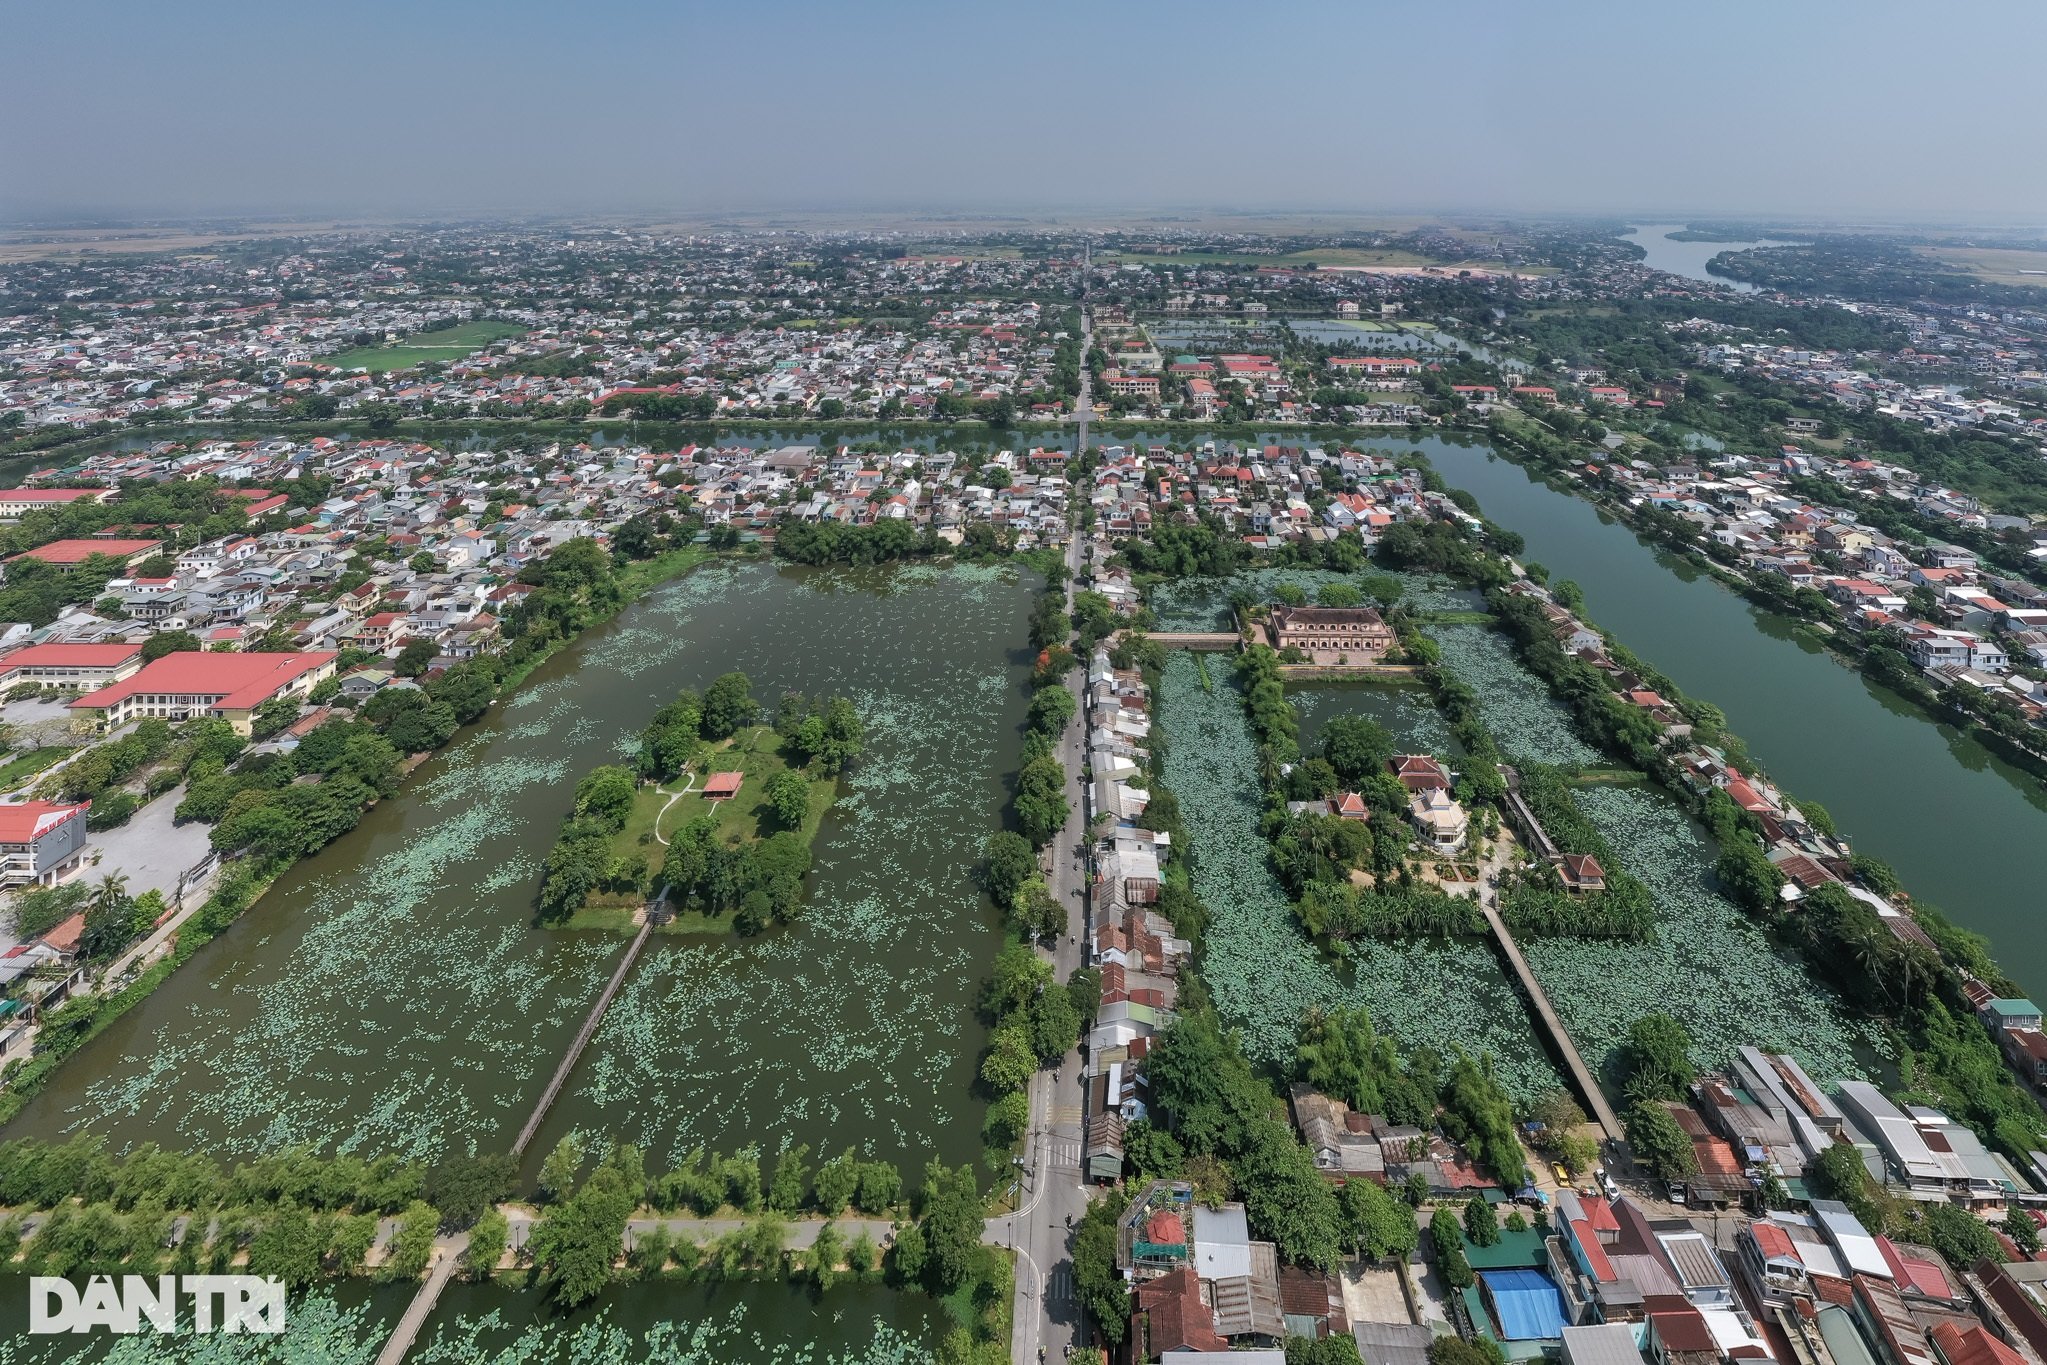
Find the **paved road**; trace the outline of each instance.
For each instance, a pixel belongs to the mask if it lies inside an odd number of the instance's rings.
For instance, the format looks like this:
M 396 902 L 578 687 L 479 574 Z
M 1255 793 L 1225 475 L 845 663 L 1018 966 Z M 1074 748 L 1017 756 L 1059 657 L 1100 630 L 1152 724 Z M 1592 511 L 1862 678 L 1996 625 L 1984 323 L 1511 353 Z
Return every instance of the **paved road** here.
M 129 895 L 138 896 L 149 890 L 159 890 L 168 901 L 175 897 L 182 873 L 204 860 L 212 851 L 209 839 L 212 827 L 196 820 L 179 826 L 175 819 L 176 808 L 185 798 L 186 788 L 181 784 L 140 808 L 125 825 L 89 835 L 89 850 L 97 862 L 82 875 L 94 883 L 107 873 L 125 876 Z
M 1081 1311 L 1074 1294 L 1070 1253 L 1071 1229 L 1083 1215 L 1088 1197 L 1081 1173 L 1084 1089 L 1080 1054 L 1076 1051 L 1033 1078 L 1030 1088 L 1030 1120 L 1021 1179 L 1023 1203 L 1013 1215 L 990 1220 L 984 1235 L 990 1242 L 1015 1248 L 1018 1255 L 1012 1358 L 1019 1365 L 1035 1365 L 1041 1348 L 1048 1360 L 1062 1360 L 1068 1347 L 1081 1344 Z M 1085 808 L 1086 659 L 1067 679 L 1081 705 L 1061 741 L 1058 754 L 1068 774 L 1069 819 L 1048 849 L 1048 876 L 1054 894 L 1069 912 L 1069 930 L 1049 949 L 1040 949 L 1062 981 L 1085 961 L 1084 944 L 1089 934 Z M 1092 388 L 1084 357 L 1092 343 L 1090 319 L 1083 302 L 1082 323 L 1083 359 L 1076 451 L 1086 452 Z M 1072 576 L 1080 572 L 1085 541 L 1077 525 L 1088 487 L 1082 480 L 1072 495 L 1072 534 L 1065 561 Z M 1065 594 L 1070 609 L 1076 588 L 1070 575 Z

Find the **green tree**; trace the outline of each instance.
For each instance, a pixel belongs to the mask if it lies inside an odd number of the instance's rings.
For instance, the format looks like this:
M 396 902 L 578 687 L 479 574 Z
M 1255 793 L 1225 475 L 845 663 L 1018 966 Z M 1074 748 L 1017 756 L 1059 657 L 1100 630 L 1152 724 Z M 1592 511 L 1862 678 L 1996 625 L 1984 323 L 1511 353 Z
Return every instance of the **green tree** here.
M 1695 1152 L 1690 1140 L 1663 1104 L 1642 1098 L 1629 1107 L 1624 1119 L 1627 1140 L 1636 1159 L 1655 1176 L 1666 1181 L 1680 1180 L 1698 1170 Z
M 438 654 L 438 649 L 432 641 L 424 638 L 414 638 L 407 641 L 396 657 L 393 667 L 398 677 L 417 678 L 426 672 Z
M 416 1279 L 425 1272 L 432 1257 L 434 1242 L 440 1221 L 439 1213 L 422 1200 L 415 1200 L 405 1208 L 391 1243 L 388 1257 L 381 1269 L 381 1276 L 388 1280 L 405 1280 Z
M 590 816 L 612 831 L 622 829 L 630 815 L 635 801 L 635 784 L 632 772 L 623 766 L 607 765 L 594 769 L 579 782 L 574 796 L 574 813 L 580 816 Z
M 1033 695 L 1027 713 L 1027 725 L 1033 730 L 1051 737 L 1062 734 L 1075 715 L 1077 707 L 1073 694 L 1063 686 L 1055 685 L 1038 689 Z
M 107 872 L 94 887 L 87 905 L 80 947 L 87 957 L 97 959 L 111 957 L 135 937 L 135 900 L 126 893 L 126 876 Z
M 1690 1055 L 1691 1039 L 1680 1022 L 1665 1014 L 1650 1014 L 1634 1021 L 1618 1055 L 1626 1092 L 1632 1099 L 1683 1100 L 1697 1074 Z
M 204 647 L 197 636 L 190 631 L 176 630 L 154 634 L 144 641 L 140 651 L 143 662 L 148 663 L 176 652 L 202 652 Z
M 1500 1238 L 1500 1228 L 1493 1210 L 1482 1197 L 1474 1196 L 1465 1202 L 1462 1218 L 1465 1236 L 1472 1245 L 1488 1247 L 1498 1244 Z
M 556 1200 L 562 1198 L 572 1189 L 585 1158 L 585 1151 L 579 1138 L 572 1131 L 562 1137 L 544 1160 L 538 1176 L 539 1193 L 543 1200 Z
M 950 1170 L 935 1160 L 928 1164 L 918 1227 L 924 1239 L 926 1256 L 923 1278 L 935 1294 L 950 1294 L 967 1282 L 979 1251 L 983 1219 L 983 1203 L 971 1165 Z
M 793 1214 L 803 1208 L 809 1196 L 810 1174 L 807 1158 L 810 1149 L 807 1144 L 799 1144 L 782 1152 L 777 1162 L 767 1196 L 768 1206 L 780 1213 Z
M 1438 1206 L 1433 1212 L 1429 1226 L 1430 1237 L 1438 1270 L 1447 1285 L 1455 1291 L 1471 1287 L 1475 1279 L 1463 1249 L 1462 1228 L 1458 1217 L 1448 1206 Z
M 1339 581 L 1332 581 L 1322 586 L 1317 595 L 1317 601 L 1321 606 L 1333 608 L 1347 608 L 1359 606 L 1364 601 L 1364 594 L 1360 588 L 1350 583 Z
M 824 1162 L 818 1167 L 814 1180 L 814 1201 L 819 1211 L 829 1217 L 839 1217 L 853 1200 L 859 1185 L 859 1163 L 852 1148 L 848 1147 L 843 1153 Z
M 998 906 L 1010 906 L 1025 882 L 1037 874 L 1037 859 L 1028 840 L 1013 832 L 1001 831 L 989 836 L 983 848 L 982 882 L 988 893 Z
M 463 1268 L 474 1279 L 486 1279 L 492 1274 L 507 1247 L 509 1239 L 509 1225 L 505 1214 L 492 1207 L 481 1214 L 471 1229 L 469 1241 L 463 1252 Z
M 1024 1028 L 1006 1024 L 992 1031 L 980 1070 L 982 1080 L 997 1094 L 1022 1089 L 1039 1066 L 1039 1060 L 1028 1033 Z
M 1345 1333 L 1319 1339 L 1291 1336 L 1286 1337 L 1284 1352 L 1285 1365 L 1364 1365 L 1354 1337 Z
M 1071 994 L 1063 989 L 1042 989 L 1027 1006 L 1027 1026 L 1032 1046 L 1039 1059 L 1048 1066 L 1078 1046 L 1082 1023 L 1081 1015 Z
M 984 1144 L 993 1150 L 1009 1149 L 1028 1128 L 1029 1102 L 1027 1094 L 1021 1090 L 1015 1090 L 1003 1096 L 990 1105 L 984 1120 L 983 1135 Z
M 1436 1337 L 1428 1349 L 1429 1365 L 1506 1365 L 1506 1358 L 1498 1343 L 1486 1336 L 1470 1342 L 1454 1333 Z
M 1054 940 L 1068 927 L 1067 911 L 1042 878 L 1033 877 L 1017 892 L 1010 904 L 1010 920 L 1034 940 Z
M 438 1163 L 426 1174 L 424 1190 L 427 1199 L 441 1212 L 446 1230 L 457 1231 L 471 1226 L 500 1200 L 510 1194 L 516 1175 L 516 1163 L 508 1154 L 483 1156 L 448 1156 Z
M 1066 791 L 1066 772 L 1055 758 L 1045 757 L 1027 763 L 1020 772 L 1013 807 L 1021 833 L 1035 846 L 1042 847 L 1051 841 L 1064 825 L 1070 812 Z
M 1386 764 L 1396 751 L 1396 745 L 1389 732 L 1370 717 L 1361 715 L 1342 715 L 1331 718 L 1324 727 L 1322 737 L 1322 754 L 1345 784 L 1354 788 L 1370 777 L 1386 770 Z
M 1868 1230 L 1874 1232 L 1883 1230 L 1886 1220 L 1876 1194 L 1876 1183 L 1869 1174 L 1858 1147 L 1846 1142 L 1835 1142 L 1820 1153 L 1811 1168 L 1812 1185 L 1822 1196 L 1842 1202 Z
M 1419 1243 L 1419 1231 L 1411 1207 L 1397 1199 L 1383 1187 L 1370 1180 L 1349 1180 L 1337 1190 L 1339 1208 L 1343 1221 L 1345 1242 L 1355 1250 L 1376 1259 L 1406 1260 Z
M 249 1273 L 282 1279 L 289 1289 L 300 1289 L 320 1278 L 328 1239 L 325 1230 L 308 1211 L 289 1198 L 274 1207 L 263 1219 L 249 1246 Z
M 642 1192 L 632 1183 L 622 1162 L 609 1158 L 599 1164 L 573 1195 L 551 1206 L 533 1230 L 529 1245 L 542 1289 L 563 1307 L 573 1307 L 596 1295 L 611 1279 L 613 1266 L 619 1255 L 626 1224 Z
M 1967 1270 L 1983 1259 L 2001 1263 L 2009 1259 L 1990 1225 L 1971 1212 L 1945 1202 L 1925 1205 L 1919 1211 L 1925 1240 L 1957 1270 Z
M 1114 1196 L 1090 1201 L 1074 1236 L 1072 1255 L 1075 1294 L 1108 1343 L 1119 1346 L 1128 1336 L 1131 1310 L 1129 1289 L 1117 1267 L 1117 1224 L 1124 1210 L 1123 1201 Z
M 714 681 L 703 697 L 701 726 L 704 738 L 715 741 L 727 738 L 759 719 L 760 707 L 751 694 L 750 681 L 745 674 L 734 671 L 722 675 Z
M 799 773 L 785 769 L 774 774 L 766 784 L 765 795 L 779 825 L 784 829 L 795 830 L 801 827 L 808 813 L 810 782 Z

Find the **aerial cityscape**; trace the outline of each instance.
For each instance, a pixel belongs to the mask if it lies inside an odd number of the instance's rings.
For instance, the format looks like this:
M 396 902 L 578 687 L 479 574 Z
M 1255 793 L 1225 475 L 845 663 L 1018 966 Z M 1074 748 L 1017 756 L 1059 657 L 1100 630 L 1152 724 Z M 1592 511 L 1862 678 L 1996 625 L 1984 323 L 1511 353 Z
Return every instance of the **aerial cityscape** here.
M 1120 11 L 1043 7 L 368 4 L 346 12 L 221 5 L 8 8 L 0 151 L 0 1362 L 700 1365 L 2047 1365 L 2047 517 L 2047 185 L 2032 170 L 2047 11 L 1968 0 L 1966 58 L 1902 5 L 1633 7 Z

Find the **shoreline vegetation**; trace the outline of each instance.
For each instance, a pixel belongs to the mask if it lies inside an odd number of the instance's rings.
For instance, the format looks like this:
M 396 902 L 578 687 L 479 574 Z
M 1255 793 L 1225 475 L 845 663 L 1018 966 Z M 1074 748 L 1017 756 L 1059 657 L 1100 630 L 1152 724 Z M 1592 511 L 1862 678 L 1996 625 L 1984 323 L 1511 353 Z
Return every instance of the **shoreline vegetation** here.
M 768 727 L 744 673 L 722 674 L 702 695 L 686 690 L 659 710 L 643 732 L 633 764 L 600 766 L 583 778 L 543 871 L 538 901 L 539 922 L 550 927 L 630 931 L 652 914 L 661 932 L 755 935 L 800 915 L 816 835 L 839 793 L 842 775 L 864 750 L 864 725 L 850 700 L 786 694 Z

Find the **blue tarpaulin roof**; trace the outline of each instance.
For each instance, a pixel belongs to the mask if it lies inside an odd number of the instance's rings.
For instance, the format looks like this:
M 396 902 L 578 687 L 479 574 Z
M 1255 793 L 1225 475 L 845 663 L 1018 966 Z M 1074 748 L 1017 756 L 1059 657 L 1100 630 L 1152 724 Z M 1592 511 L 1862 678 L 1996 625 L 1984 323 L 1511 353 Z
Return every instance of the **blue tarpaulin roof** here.
M 1533 1269 L 1504 1269 L 1480 1272 L 1480 1276 L 1500 1327 L 1500 1335 L 1507 1340 L 1535 1340 L 1560 1338 L 1566 1319 L 1560 1292 L 1548 1277 Z

